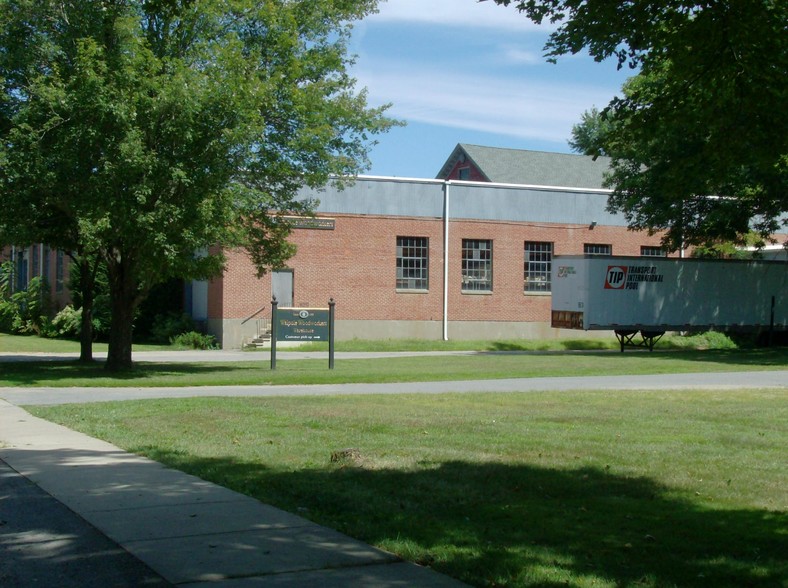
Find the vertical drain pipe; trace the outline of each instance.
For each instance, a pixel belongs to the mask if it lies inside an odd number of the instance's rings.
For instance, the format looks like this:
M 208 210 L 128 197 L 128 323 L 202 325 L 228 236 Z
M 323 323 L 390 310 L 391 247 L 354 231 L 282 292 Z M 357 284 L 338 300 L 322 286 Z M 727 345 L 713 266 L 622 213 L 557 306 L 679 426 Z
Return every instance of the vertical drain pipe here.
M 444 181 L 444 216 L 443 220 L 444 224 L 444 254 L 443 265 L 444 267 L 443 276 L 443 340 L 448 342 L 448 298 L 449 276 L 449 237 L 450 205 L 450 180 Z

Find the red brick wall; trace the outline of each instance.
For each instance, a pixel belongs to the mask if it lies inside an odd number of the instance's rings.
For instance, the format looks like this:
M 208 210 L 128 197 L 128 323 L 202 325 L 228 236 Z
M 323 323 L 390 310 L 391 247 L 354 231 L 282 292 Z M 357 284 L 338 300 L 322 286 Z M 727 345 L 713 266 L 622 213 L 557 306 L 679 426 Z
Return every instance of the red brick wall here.
M 449 320 L 538 321 L 548 321 L 550 316 L 550 295 L 524 293 L 524 241 L 554 242 L 554 255 L 582 254 L 584 243 L 613 244 L 613 253 L 617 255 L 640 255 L 640 245 L 659 246 L 659 236 L 650 237 L 645 233 L 636 233 L 620 227 L 595 227 L 592 231 L 588 226 L 466 221 L 453 221 L 450 228 L 451 253 L 449 280 Z M 465 293 L 461 292 L 461 255 L 462 239 L 491 239 L 493 243 L 493 294 Z
M 335 230 L 295 229 L 291 238 L 299 249 L 288 265 L 294 272 L 294 304 L 298 307 L 325 307 L 332 296 L 336 302 L 337 320 L 441 320 L 443 311 L 443 221 L 439 219 L 335 215 Z M 659 237 L 630 231 L 621 227 L 596 227 L 592 230 L 587 226 L 454 220 L 450 225 L 449 298 L 449 321 L 549 321 L 550 295 L 523 294 L 524 241 L 549 241 L 554 243 L 554 254 L 582 254 L 584 243 L 612 244 L 615 255 L 640 255 L 640 245 L 659 246 Z M 209 288 L 209 317 L 243 319 L 271 302 L 270 274 L 258 280 L 251 263 L 242 252 L 228 252 L 228 267 L 222 279 L 213 281 Z M 429 238 L 429 289 L 427 293 L 396 290 L 396 236 L 425 237 Z M 461 252 L 463 239 L 491 239 L 493 243 L 493 294 L 465 293 L 461 292 Z M 270 310 L 262 314 L 270 317 Z
M 48 277 L 49 292 L 52 312 L 55 313 L 71 302 L 71 295 L 68 288 L 70 277 L 71 258 L 67 255 L 63 255 L 63 278 L 62 289 L 58 292 L 56 281 L 56 266 L 57 252 L 50 249 L 48 263 L 44 269 L 43 274 Z M 28 266 L 28 280 L 42 275 L 42 266 L 45 262 L 41 255 L 42 251 L 39 243 L 24 248 Z M 0 247 L 0 263 L 11 260 L 12 249 L 10 246 Z M 33 267 L 33 248 L 37 249 L 38 261 L 38 268 Z
M 237 250 L 225 251 L 227 259 L 225 271 L 221 277 L 210 281 L 208 287 L 208 318 L 246 319 L 265 306 L 265 308 L 258 316 L 270 316 L 270 305 L 272 297 L 270 272 L 261 279 L 257 278 L 256 271 L 251 261 L 244 251 Z
M 440 319 L 442 315 L 442 277 L 443 247 L 442 224 L 434 220 L 347 216 L 336 216 L 335 230 L 294 229 L 292 240 L 299 249 L 288 265 L 294 273 L 294 305 L 298 307 L 326 307 L 331 297 L 337 302 L 336 314 L 337 320 L 348 319 L 370 320 L 377 319 Z M 228 255 L 228 266 L 222 280 L 214 280 L 209 291 L 209 316 L 213 318 L 230 318 L 244 318 L 272 300 L 270 274 L 258 280 L 251 263 L 243 253 L 231 251 Z M 396 236 L 428 237 L 430 246 L 429 258 L 430 280 L 430 293 L 397 293 L 396 288 Z M 218 294 L 223 298 L 223 304 L 218 304 L 210 298 Z

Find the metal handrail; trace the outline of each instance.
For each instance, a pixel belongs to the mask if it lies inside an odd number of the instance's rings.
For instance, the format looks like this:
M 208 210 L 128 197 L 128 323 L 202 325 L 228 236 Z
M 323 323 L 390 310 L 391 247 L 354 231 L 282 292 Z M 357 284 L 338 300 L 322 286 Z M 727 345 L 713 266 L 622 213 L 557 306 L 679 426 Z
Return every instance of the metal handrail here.
M 257 319 L 257 337 L 260 338 L 265 334 L 270 334 L 272 325 L 272 320 L 266 317 Z
M 265 305 L 253 313 L 241 322 L 241 326 L 253 318 L 261 312 L 268 308 L 268 305 Z

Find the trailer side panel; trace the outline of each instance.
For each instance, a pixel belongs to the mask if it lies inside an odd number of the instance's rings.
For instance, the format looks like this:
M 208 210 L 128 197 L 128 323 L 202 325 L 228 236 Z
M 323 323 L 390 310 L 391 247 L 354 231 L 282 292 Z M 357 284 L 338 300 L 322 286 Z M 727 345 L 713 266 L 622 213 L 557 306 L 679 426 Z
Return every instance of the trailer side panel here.
M 788 330 L 788 263 L 776 261 L 721 261 L 630 257 L 556 256 L 553 263 L 552 292 L 553 327 L 591 330 L 646 330 L 659 331 L 726 330 L 757 331 L 772 327 L 776 330 Z

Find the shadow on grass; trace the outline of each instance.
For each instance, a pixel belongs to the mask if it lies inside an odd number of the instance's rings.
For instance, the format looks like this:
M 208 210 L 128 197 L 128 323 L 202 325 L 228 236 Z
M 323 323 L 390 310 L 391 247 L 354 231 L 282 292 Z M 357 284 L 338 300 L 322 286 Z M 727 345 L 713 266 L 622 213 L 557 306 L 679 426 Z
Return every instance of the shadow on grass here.
M 556 348 L 555 342 L 545 342 L 540 344 L 536 344 L 532 341 L 525 340 L 521 343 L 509 341 L 495 341 L 490 344 L 488 351 L 509 351 L 507 352 L 518 351 L 526 352 L 533 351 L 552 351 L 557 353 L 574 350 L 580 351 L 587 350 L 612 350 L 611 345 L 607 341 L 588 339 L 583 340 L 565 340 L 559 341 L 563 348 Z
M 418 471 L 368 470 L 353 464 L 333 465 L 292 472 L 275 472 L 258 463 L 240 463 L 231 459 L 200 459 L 181 454 L 170 454 L 148 447 L 145 452 L 152 458 L 255 497 L 401 555 L 476 586 L 543 586 L 578 585 L 600 580 L 619 586 L 779 586 L 788 575 L 788 538 L 785 533 L 788 518 L 784 513 L 757 510 L 715 510 L 671 495 L 670 490 L 649 479 L 621 477 L 599 469 L 556 470 L 524 465 L 484 464 L 457 462 L 426 464 Z
M 494 377 L 519 377 L 663 373 L 697 371 L 691 364 L 708 364 L 702 369 L 714 371 L 717 363 L 721 370 L 743 368 L 788 368 L 788 347 L 743 350 L 674 350 L 666 351 L 628 350 L 623 354 L 617 351 L 523 351 L 513 350 L 481 351 L 474 354 L 436 360 L 434 356 L 379 359 L 342 359 L 342 366 L 349 369 L 326 370 L 323 359 L 289 360 L 275 374 L 269 370 L 267 361 L 247 361 L 236 363 L 154 363 L 138 362 L 131 371 L 112 373 L 105 370 L 103 361 L 86 365 L 72 360 L 0 361 L 0 384 L 14 386 L 97 386 L 160 385 L 164 386 L 256 384 L 274 383 L 303 384 L 366 382 L 399 382 L 489 378 Z M 514 355 L 509 364 L 486 362 L 485 357 Z M 529 357 L 552 358 L 541 364 L 528 361 Z
M 783 367 L 788 369 L 788 348 L 774 347 L 770 348 L 741 349 L 707 350 L 660 350 L 656 348 L 652 353 L 644 349 L 633 350 L 627 349 L 623 355 L 635 353 L 646 354 L 656 360 L 676 360 L 746 366 Z
M 518 348 L 517 344 L 494 343 L 489 351 L 479 351 L 479 355 L 512 352 L 526 356 L 529 354 L 564 355 L 568 358 L 591 357 L 619 357 L 626 360 L 632 357 L 647 358 L 656 362 L 663 360 L 673 360 L 694 362 L 719 363 L 732 365 L 773 367 L 777 366 L 788 367 L 788 347 L 771 347 L 743 349 L 701 349 L 663 348 L 655 347 L 654 352 L 644 348 L 629 348 L 622 354 L 619 349 L 611 349 L 593 341 L 577 341 L 578 345 L 566 350 L 534 349 Z
M 104 361 L 95 361 L 89 364 L 85 364 L 72 360 L 43 360 L 39 357 L 34 360 L 8 361 L 0 363 L 0 377 L 14 386 L 28 386 L 45 385 L 65 379 L 74 380 L 83 380 L 84 385 L 128 385 L 141 382 L 153 378 L 165 378 L 170 377 L 183 379 L 183 385 L 188 385 L 188 376 L 228 373 L 242 371 L 246 369 L 255 369 L 259 366 L 240 367 L 236 364 L 232 365 L 187 363 L 135 363 L 134 368 L 128 371 L 108 372 L 104 367 Z

